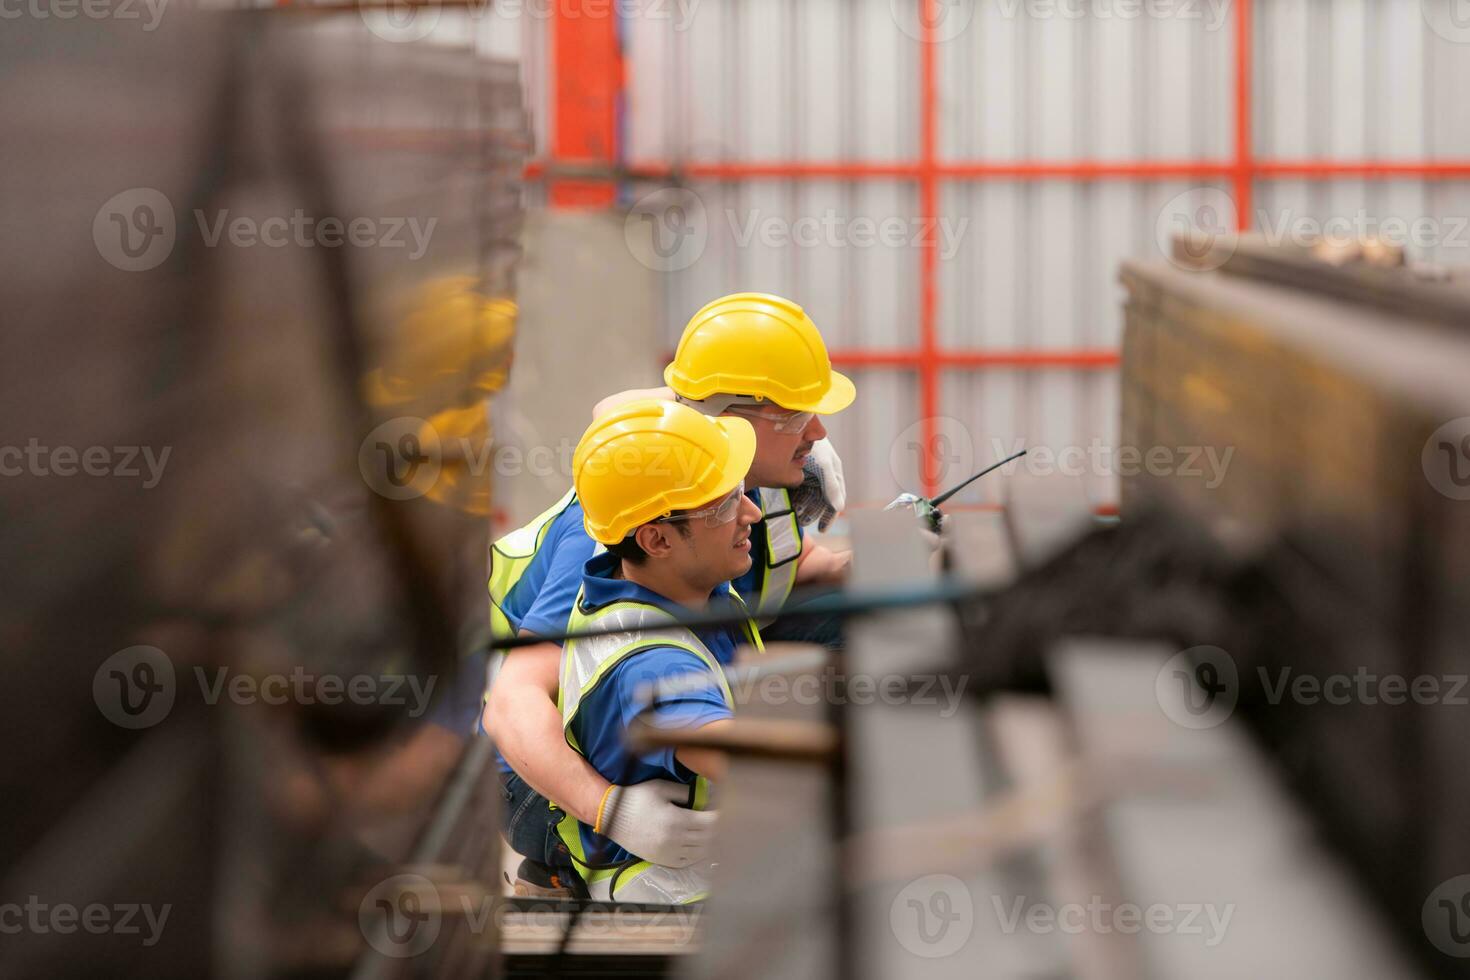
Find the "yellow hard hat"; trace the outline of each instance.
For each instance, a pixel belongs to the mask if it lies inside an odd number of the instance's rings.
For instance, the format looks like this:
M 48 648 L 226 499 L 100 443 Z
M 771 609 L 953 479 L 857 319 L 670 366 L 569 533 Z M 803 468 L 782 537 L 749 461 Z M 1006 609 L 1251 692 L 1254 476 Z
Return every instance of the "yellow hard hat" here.
M 798 304 L 777 296 L 759 293 L 736 293 L 712 301 L 693 316 L 682 334 L 673 362 L 664 371 L 665 382 L 682 398 L 700 402 L 717 395 L 740 395 L 769 400 L 786 409 L 833 415 L 852 403 L 856 388 L 850 379 L 832 369 L 827 349 L 814 323 Z
M 749 421 L 736 417 L 710 417 L 676 402 L 648 399 L 631 402 L 594 421 L 580 439 L 573 458 L 574 484 L 583 509 L 586 530 L 593 539 L 604 544 L 618 543 L 639 526 L 677 510 L 694 509 L 720 498 L 736 487 L 745 477 L 755 454 L 755 432 Z

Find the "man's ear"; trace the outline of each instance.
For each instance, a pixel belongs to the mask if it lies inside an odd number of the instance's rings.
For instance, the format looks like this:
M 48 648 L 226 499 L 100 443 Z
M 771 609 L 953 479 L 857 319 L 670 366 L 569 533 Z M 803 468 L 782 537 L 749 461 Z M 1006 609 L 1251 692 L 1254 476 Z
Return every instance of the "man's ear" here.
M 639 527 L 635 533 L 635 541 L 651 558 L 666 558 L 672 553 L 672 536 L 674 532 L 671 526 L 666 524 L 646 524 Z

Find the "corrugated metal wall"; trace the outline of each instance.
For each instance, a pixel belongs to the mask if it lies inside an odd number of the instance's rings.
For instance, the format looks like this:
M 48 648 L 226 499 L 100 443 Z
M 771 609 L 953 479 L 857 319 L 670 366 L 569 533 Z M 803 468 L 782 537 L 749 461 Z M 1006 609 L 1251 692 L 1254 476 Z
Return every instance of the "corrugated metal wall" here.
M 1168 180 L 945 178 L 937 202 L 950 227 L 938 239 L 936 341 L 942 348 L 1075 350 L 1116 347 L 1121 326 L 1116 268 L 1123 257 L 1158 253 L 1157 230 L 1181 193 L 1207 186 L 1229 193 L 1234 156 L 1235 10 L 1232 0 L 1195 0 L 1131 5 L 1125 0 L 942 0 L 937 30 L 937 155 L 940 163 L 1214 160 L 1211 176 Z M 921 43 L 914 38 L 917 0 L 647 0 L 622 25 L 627 71 L 622 157 L 627 164 L 856 162 L 913 164 L 921 155 Z M 1412 160 L 1470 156 L 1470 29 L 1455 35 L 1450 0 L 1257 0 L 1252 5 L 1252 152 L 1257 159 Z M 708 240 L 697 262 L 665 274 L 665 333 L 671 346 L 687 316 L 711 297 L 742 288 L 784 293 L 807 305 L 833 350 L 908 350 L 919 346 L 920 250 L 911 244 L 858 246 L 854 221 L 911 220 L 921 210 L 919 183 L 910 176 L 821 177 L 694 180 Z M 1117 384 L 1111 369 L 986 367 L 941 372 L 940 482 L 951 481 L 1013 446 L 1105 448 L 1116 438 Z M 1457 216 L 1470 215 L 1470 185 L 1462 181 L 1257 179 L 1251 213 L 1255 227 L 1294 227 L 1305 219 L 1440 219 L 1420 256 L 1449 263 L 1470 260 L 1470 232 L 1455 230 Z M 913 369 L 853 369 L 861 401 L 829 426 L 846 462 L 852 500 L 877 504 L 918 483 L 919 393 Z M 549 119 L 544 20 L 524 18 L 509 24 L 485 16 L 478 30 L 523 43 L 539 122 Z M 806 247 L 762 241 L 768 222 L 786 232 L 800 218 L 828 220 L 836 240 Z M 1087 465 L 1090 491 L 1100 504 L 1117 499 L 1105 453 Z M 622 188 L 628 205 L 663 183 L 639 181 Z M 994 485 L 978 485 L 960 499 L 993 502 Z

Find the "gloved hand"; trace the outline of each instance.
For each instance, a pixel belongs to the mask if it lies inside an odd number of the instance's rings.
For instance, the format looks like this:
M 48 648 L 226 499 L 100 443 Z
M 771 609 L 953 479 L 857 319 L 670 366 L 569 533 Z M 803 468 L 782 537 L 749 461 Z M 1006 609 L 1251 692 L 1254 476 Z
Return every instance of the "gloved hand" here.
M 601 826 L 603 834 L 630 852 L 652 863 L 675 868 L 687 867 L 703 857 L 712 838 L 718 813 L 712 810 L 698 811 L 675 805 L 689 800 L 690 787 L 670 781 L 655 780 L 629 786 L 613 786 L 603 807 Z
M 791 495 L 794 510 L 799 524 L 803 526 L 816 522 L 820 531 L 825 531 L 845 505 L 845 482 L 841 461 L 828 439 L 824 438 L 814 443 L 804 468 L 805 480 Z

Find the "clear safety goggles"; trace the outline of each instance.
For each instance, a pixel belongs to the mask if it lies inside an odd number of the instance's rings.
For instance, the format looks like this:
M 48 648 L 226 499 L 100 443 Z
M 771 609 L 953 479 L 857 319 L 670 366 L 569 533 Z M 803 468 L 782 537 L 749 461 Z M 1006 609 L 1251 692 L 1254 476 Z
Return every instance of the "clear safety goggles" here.
M 707 527 L 718 527 L 729 523 L 735 519 L 739 511 L 745 491 L 745 485 L 743 481 L 718 501 L 699 509 L 657 519 L 654 523 L 666 523 L 703 518 Z
M 774 431 L 778 433 L 789 434 L 804 432 L 816 413 L 808 411 L 796 411 L 744 405 L 731 405 L 724 410 L 728 413 L 751 419 L 761 419 L 772 423 Z

